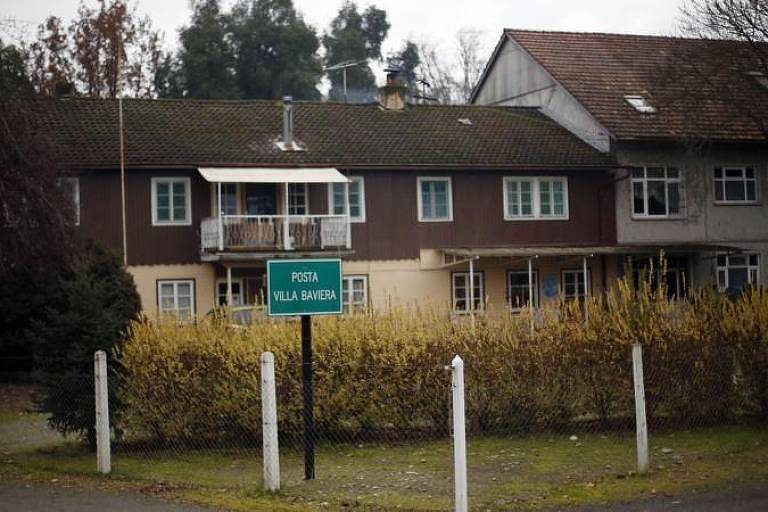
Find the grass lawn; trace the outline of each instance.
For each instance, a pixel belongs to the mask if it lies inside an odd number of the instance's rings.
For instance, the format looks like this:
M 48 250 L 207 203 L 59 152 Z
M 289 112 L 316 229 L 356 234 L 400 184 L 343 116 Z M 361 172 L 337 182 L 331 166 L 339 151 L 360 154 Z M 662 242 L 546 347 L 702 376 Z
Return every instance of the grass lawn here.
M 98 486 L 123 490 L 135 489 L 234 510 L 278 510 L 293 511 L 343 507 L 378 510 L 446 510 L 452 507 L 452 448 L 449 439 L 404 445 L 320 445 L 317 454 L 317 480 L 303 482 L 303 458 L 297 450 L 283 450 L 281 461 L 283 490 L 274 496 L 260 491 L 262 469 L 258 452 L 234 451 L 113 453 L 113 475 L 102 478 L 95 475 L 95 456 L 73 442 L 48 433 L 33 432 L 45 428 L 44 418 L 0 414 L 0 432 L 26 432 L 28 439 L 43 440 L 26 446 L 21 442 L 0 437 L 0 477 L 51 480 L 68 485 Z M 652 472 L 643 476 L 634 475 L 634 435 L 580 435 L 576 442 L 569 439 L 570 434 L 469 438 L 470 505 L 473 509 L 496 511 L 627 500 L 658 494 L 677 494 L 707 488 L 768 482 L 768 429 L 756 427 L 726 427 L 650 434 Z

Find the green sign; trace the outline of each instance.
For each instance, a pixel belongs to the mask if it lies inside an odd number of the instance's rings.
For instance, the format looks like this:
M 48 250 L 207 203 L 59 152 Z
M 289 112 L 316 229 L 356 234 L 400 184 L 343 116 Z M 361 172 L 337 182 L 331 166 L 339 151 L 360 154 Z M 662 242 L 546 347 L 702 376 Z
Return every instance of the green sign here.
M 342 295 L 342 275 L 340 259 L 298 259 L 296 260 L 271 260 L 267 262 L 268 298 L 268 315 L 273 316 L 340 314 L 343 308 Z

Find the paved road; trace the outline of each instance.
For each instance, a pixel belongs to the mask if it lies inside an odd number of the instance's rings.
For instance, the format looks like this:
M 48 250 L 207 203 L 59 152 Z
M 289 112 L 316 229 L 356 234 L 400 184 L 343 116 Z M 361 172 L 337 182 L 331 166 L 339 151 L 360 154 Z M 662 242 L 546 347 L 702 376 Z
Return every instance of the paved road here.
M 83 489 L 56 487 L 11 482 L 0 482 L 0 512 L 103 512 L 107 511 L 128 512 L 211 512 L 211 510 L 196 506 L 168 502 L 157 498 L 153 498 L 140 495 L 113 494 L 102 491 Z
M 665 511 L 678 512 L 751 512 L 768 511 L 768 484 L 767 486 L 746 489 L 723 491 L 714 491 L 679 497 L 660 497 L 638 503 L 604 505 L 564 510 L 575 512 L 657 512 Z

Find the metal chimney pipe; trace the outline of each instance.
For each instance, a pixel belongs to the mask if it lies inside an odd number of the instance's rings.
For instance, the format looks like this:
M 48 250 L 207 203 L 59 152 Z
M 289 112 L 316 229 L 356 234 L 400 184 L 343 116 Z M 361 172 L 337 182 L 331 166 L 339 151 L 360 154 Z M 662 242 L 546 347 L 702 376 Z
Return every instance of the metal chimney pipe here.
M 292 149 L 294 144 L 293 110 L 292 103 L 293 99 L 290 95 L 283 98 L 283 140 L 286 150 Z

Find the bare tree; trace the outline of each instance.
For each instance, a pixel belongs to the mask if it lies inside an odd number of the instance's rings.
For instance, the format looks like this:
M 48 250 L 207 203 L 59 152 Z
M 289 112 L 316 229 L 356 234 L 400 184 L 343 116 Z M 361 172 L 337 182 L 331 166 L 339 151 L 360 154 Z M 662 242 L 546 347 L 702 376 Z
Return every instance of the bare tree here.
M 423 41 L 417 44 L 419 59 L 419 64 L 416 69 L 416 78 L 422 82 L 419 92 L 420 96 L 423 96 L 425 101 L 433 101 L 442 104 L 452 104 L 455 99 L 457 86 L 450 64 L 444 61 L 436 46 L 429 42 Z
M 458 32 L 456 36 L 458 49 L 459 78 L 458 79 L 460 97 L 463 103 L 469 102 L 473 89 L 480 77 L 483 71 L 485 63 L 485 56 L 481 54 L 481 31 L 469 28 L 464 28 Z
M 768 22 L 768 0 L 687 0 L 681 8 L 680 29 L 685 38 L 679 39 L 671 55 L 667 57 L 660 73 L 662 89 L 668 97 L 662 99 L 664 103 L 671 104 L 679 112 L 686 113 L 685 122 L 695 130 L 703 120 L 702 112 L 716 112 L 720 123 L 734 123 L 734 127 L 748 124 L 768 138 Z

